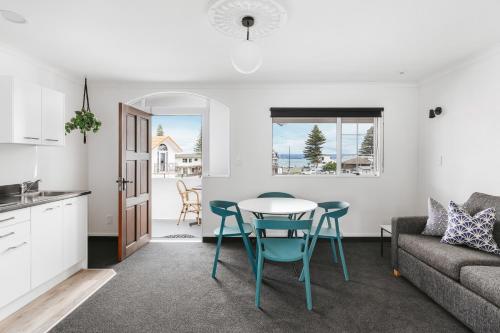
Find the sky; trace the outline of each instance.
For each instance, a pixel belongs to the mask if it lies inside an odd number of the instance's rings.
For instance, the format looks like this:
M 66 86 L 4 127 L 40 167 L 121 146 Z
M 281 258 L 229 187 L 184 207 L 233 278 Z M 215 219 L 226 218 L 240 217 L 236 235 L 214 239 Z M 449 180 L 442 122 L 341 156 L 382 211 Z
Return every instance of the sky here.
M 152 116 L 152 135 L 155 136 L 157 132 L 158 125 L 161 124 L 163 128 L 164 135 L 170 136 L 182 148 L 183 152 L 188 153 L 193 152 L 194 146 L 199 136 L 201 128 L 201 116 Z
M 303 154 L 306 138 L 315 124 L 309 123 L 301 123 L 273 124 L 273 125 L 273 150 L 281 154 L 287 154 L 290 146 L 290 154 Z M 343 132 L 342 141 L 342 147 L 343 155 L 352 154 L 356 154 L 357 151 L 356 146 L 360 147 L 367 130 L 373 124 L 350 124 L 342 123 Z M 323 154 L 336 154 L 336 137 L 337 127 L 336 123 L 319 123 L 318 126 L 327 139 L 323 147 Z

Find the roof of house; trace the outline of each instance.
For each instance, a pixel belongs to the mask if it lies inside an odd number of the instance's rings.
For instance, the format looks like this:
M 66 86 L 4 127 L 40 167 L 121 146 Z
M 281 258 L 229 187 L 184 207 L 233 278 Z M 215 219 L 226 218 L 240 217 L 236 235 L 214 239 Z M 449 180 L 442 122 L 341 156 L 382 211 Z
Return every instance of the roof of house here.
M 342 162 L 342 164 L 353 165 L 370 165 L 373 163 L 368 158 L 364 157 L 355 157 L 350 159 L 349 159 Z
M 182 152 L 182 148 L 169 136 L 152 136 L 152 149 L 154 149 L 166 141 L 168 141 L 172 143 L 175 148 L 179 151 L 177 152 Z

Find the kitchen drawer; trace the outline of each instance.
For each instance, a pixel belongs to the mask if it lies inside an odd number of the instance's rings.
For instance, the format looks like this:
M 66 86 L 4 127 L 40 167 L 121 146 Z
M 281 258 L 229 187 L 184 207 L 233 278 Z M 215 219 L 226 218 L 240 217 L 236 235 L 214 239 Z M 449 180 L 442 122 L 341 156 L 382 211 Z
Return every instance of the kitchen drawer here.
M 27 293 L 30 289 L 30 243 L 28 240 L 22 241 L 5 249 L 0 250 L 0 308 L 6 305 Z
M 30 237 L 30 225 L 29 221 L 25 221 L 4 227 L 0 227 L 0 254 L 8 248 L 20 244 L 25 241 L 29 241 Z
M 30 220 L 30 208 L 23 208 L 25 209 L 21 209 L 0 213 L 0 227 L 2 227 L 14 224 L 18 222 L 26 221 Z

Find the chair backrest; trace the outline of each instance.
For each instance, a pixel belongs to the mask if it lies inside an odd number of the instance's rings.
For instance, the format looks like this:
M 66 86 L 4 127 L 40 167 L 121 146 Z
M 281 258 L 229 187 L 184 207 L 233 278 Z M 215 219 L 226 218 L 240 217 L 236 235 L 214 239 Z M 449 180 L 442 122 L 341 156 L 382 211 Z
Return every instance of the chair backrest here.
M 301 249 L 301 253 L 307 253 L 309 248 L 310 232 L 313 220 L 312 219 L 306 220 L 285 220 L 263 219 L 254 219 L 254 225 L 256 230 L 257 244 L 258 248 L 264 250 L 261 239 L 263 230 L 269 229 L 270 230 L 308 230 L 309 232 L 305 233 L 306 237 Z M 288 238 L 283 238 L 284 242 L 291 240 Z
M 267 229 L 272 230 L 310 230 L 312 225 L 312 220 L 287 220 L 279 219 L 281 220 L 276 220 L 272 219 L 254 219 L 254 225 L 257 230 L 263 230 Z
M 331 226 L 331 218 L 335 219 L 335 223 L 337 231 L 339 229 L 338 220 L 341 217 L 347 214 L 350 204 L 346 202 L 340 201 L 333 201 L 329 202 L 318 203 L 318 207 L 322 208 L 326 211 L 321 217 L 319 225 L 320 229 L 326 217 L 329 229 Z
M 224 217 L 235 215 L 241 215 L 240 211 L 237 205 L 237 203 L 228 201 L 216 200 L 214 200 L 209 203 L 211 211 L 215 214 L 219 216 Z M 228 209 L 233 208 L 234 206 L 235 210 L 230 210 Z
M 181 197 L 181 199 L 183 203 L 187 200 L 188 200 L 187 195 L 187 188 L 185 184 L 182 180 L 178 180 L 176 183 L 176 186 L 179 193 Z
M 256 198 L 296 198 L 292 195 L 287 193 L 281 192 L 266 192 L 261 194 Z

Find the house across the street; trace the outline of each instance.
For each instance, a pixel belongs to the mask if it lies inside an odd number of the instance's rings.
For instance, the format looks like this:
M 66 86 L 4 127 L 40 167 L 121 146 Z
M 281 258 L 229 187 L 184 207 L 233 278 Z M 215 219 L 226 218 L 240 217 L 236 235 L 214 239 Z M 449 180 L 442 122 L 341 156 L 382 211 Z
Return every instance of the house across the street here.
M 201 153 L 179 153 L 181 154 L 176 154 L 175 159 L 176 174 L 180 176 L 184 176 L 201 175 L 202 171 L 202 158 Z
M 181 148 L 170 136 L 152 136 L 152 174 L 175 174 L 176 169 L 175 166 L 176 158 L 176 154 L 183 152 Z

